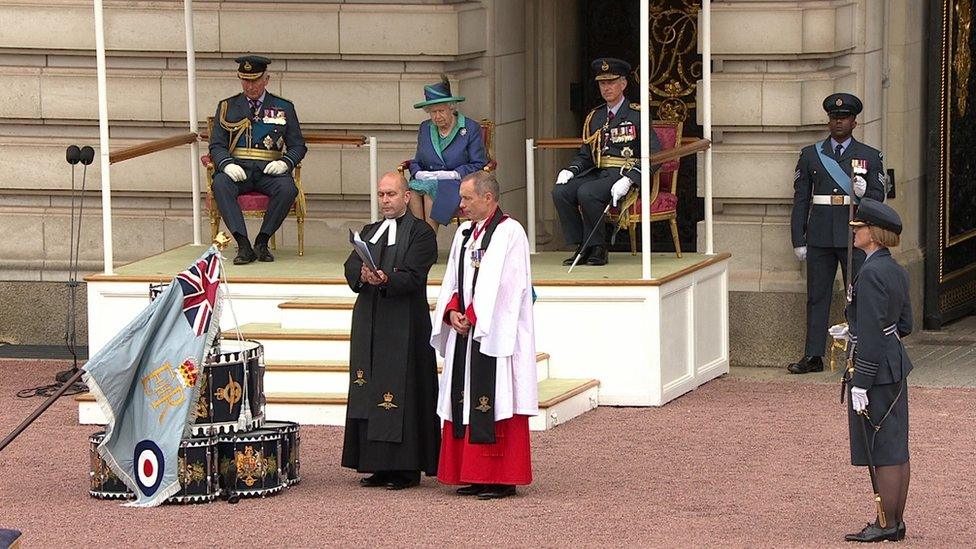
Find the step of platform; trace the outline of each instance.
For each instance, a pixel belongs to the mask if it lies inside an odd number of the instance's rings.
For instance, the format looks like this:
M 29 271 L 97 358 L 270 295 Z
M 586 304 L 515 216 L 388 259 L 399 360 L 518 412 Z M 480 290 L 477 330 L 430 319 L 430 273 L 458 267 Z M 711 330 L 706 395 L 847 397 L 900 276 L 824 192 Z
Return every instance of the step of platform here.
M 347 360 L 316 361 L 312 360 L 292 360 L 288 361 L 266 361 L 266 369 L 264 386 L 267 393 L 301 393 L 313 389 L 318 392 L 346 394 L 349 382 L 349 366 Z M 548 378 L 549 354 L 537 353 L 537 378 L 541 380 Z M 443 363 L 438 361 L 438 373 L 442 369 Z
M 539 382 L 540 415 L 530 418 L 530 429 L 537 431 L 547 430 L 568 421 L 598 406 L 598 381 L 583 379 L 547 379 Z M 322 425 L 343 426 L 345 421 L 346 393 L 308 392 L 280 393 L 266 392 L 266 419 L 270 421 L 294 421 L 306 425 Z M 76 397 L 79 411 L 79 423 L 103 425 L 106 421 L 92 394 L 84 394 Z
M 350 346 L 350 334 L 349 327 L 342 329 L 287 329 L 276 323 L 248 323 L 240 326 L 241 336 L 245 339 L 258 341 L 264 346 L 264 362 L 303 360 L 322 360 L 327 361 L 348 359 Z M 222 332 L 222 339 L 236 339 L 238 335 L 234 328 Z
M 295 299 L 277 304 L 280 312 L 281 324 L 282 329 L 349 329 L 351 321 L 351 316 L 356 297 L 351 296 L 347 297 L 307 297 Z M 434 310 L 436 300 L 430 300 L 430 311 Z

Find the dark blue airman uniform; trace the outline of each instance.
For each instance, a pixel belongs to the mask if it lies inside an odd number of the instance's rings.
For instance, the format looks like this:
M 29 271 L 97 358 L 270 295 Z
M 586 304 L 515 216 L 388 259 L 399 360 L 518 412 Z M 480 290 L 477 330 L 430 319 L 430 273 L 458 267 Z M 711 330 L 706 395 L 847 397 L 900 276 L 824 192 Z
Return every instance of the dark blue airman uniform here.
M 294 105 L 289 101 L 265 91 L 263 96 L 253 100 L 241 93 L 220 101 L 215 114 L 209 149 L 215 172 L 212 183 L 214 196 L 225 224 L 237 240 L 240 248 L 235 263 L 246 263 L 247 253 L 250 249 L 243 215 L 237 201 L 238 194 L 257 191 L 270 197 L 259 234 L 255 240 L 258 260 L 274 260 L 267 250 L 267 242 L 285 219 L 298 193 L 292 173 L 293 169 L 301 162 L 307 151 Z M 236 59 L 239 64 L 238 75 L 241 80 L 256 80 L 263 77 L 270 60 L 257 56 L 244 56 Z M 223 171 L 230 163 L 242 167 L 247 178 L 237 183 Z M 278 160 L 285 162 L 288 170 L 279 175 L 265 174 L 264 170 L 269 163 Z

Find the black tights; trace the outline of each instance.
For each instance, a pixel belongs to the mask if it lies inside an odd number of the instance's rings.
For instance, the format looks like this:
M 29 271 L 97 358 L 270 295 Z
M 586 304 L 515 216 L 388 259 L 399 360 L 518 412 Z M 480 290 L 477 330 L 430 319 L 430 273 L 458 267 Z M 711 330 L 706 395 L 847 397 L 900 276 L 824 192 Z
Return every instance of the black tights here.
M 910 461 L 902 464 L 887 466 L 877 466 L 876 471 L 877 483 L 888 528 L 896 526 L 904 521 L 904 511 L 906 503 L 910 478 Z

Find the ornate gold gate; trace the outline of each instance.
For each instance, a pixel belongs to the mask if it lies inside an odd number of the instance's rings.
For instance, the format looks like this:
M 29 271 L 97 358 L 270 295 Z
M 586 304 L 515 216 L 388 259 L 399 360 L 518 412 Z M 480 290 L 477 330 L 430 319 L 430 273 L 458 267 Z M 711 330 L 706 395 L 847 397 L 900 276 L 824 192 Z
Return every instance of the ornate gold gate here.
M 974 65 L 973 4 L 970 0 L 930 0 L 930 59 L 934 61 L 929 66 L 929 106 L 928 119 L 929 135 L 927 167 L 926 272 L 924 317 L 926 329 L 939 329 L 943 323 L 973 312 L 976 307 L 976 157 L 973 153 L 976 148 L 976 69 Z

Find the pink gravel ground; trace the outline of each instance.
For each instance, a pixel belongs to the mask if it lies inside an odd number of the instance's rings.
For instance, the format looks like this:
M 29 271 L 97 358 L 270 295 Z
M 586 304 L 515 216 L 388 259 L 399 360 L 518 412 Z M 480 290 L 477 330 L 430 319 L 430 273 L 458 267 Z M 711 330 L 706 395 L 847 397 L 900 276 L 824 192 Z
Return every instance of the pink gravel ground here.
M 88 436 L 96 428 L 77 424 L 76 403 L 68 397 L 60 401 L 0 455 L 0 527 L 22 529 L 26 547 L 329 546 L 478 546 L 807 547 L 844 546 L 843 534 L 860 528 L 873 512 L 866 471 L 848 465 L 846 425 L 836 385 L 750 382 L 719 379 L 659 409 L 601 408 L 548 432 L 532 434 L 535 482 L 513 499 L 485 502 L 453 495 L 453 490 L 427 478 L 417 489 L 398 492 L 357 487 L 358 474 L 338 467 L 342 430 L 334 427 L 303 427 L 302 483 L 268 499 L 189 506 L 169 505 L 149 510 L 123 508 L 117 503 L 88 497 Z M 973 390 L 911 388 L 913 477 L 906 517 L 909 537 L 900 546 L 935 547 L 971 546 L 976 535 L 973 465 L 976 409 Z M 16 399 L 15 390 L 48 382 L 64 363 L 0 360 L 0 435 L 9 432 L 42 401 Z

